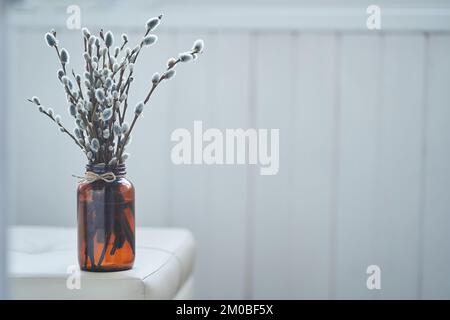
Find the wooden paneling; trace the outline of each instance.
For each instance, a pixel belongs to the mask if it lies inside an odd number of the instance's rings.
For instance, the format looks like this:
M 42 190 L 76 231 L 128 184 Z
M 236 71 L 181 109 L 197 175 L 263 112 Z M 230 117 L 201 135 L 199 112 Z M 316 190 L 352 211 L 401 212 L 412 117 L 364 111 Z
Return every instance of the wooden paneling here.
M 422 265 L 423 263 L 422 297 L 429 299 L 450 299 L 450 283 L 449 279 L 450 261 L 449 239 L 450 229 L 450 172 L 449 168 L 450 158 L 450 92 L 449 88 L 450 80 L 450 35 L 431 35 L 429 39 L 428 57 L 428 85 L 426 105 L 426 133 L 425 188 L 423 220 L 424 224 L 423 249 Z
M 379 62 L 380 52 L 380 37 L 372 35 L 343 35 L 340 44 L 340 77 L 338 78 L 340 91 L 339 109 L 338 154 L 338 173 L 336 219 L 337 223 L 336 244 L 334 248 L 336 257 L 335 265 L 332 266 L 335 286 L 332 297 L 341 298 L 374 298 L 379 292 L 366 290 L 366 267 L 372 264 L 377 264 L 374 253 L 377 247 L 378 235 L 374 227 L 378 214 L 376 204 L 379 145 L 378 141 L 379 123 L 379 109 L 378 90 L 380 74 Z
M 372 250 L 375 254 L 372 263 L 380 265 L 382 272 L 382 283 L 381 298 L 412 299 L 418 298 L 419 260 L 419 242 L 422 170 L 423 158 L 423 105 L 425 90 L 425 39 L 423 35 L 387 35 L 382 40 L 383 51 L 381 62 L 382 73 L 380 97 L 378 154 L 377 199 L 376 222 L 371 232 L 377 234 L 377 241 Z
M 288 298 L 291 293 L 291 266 L 288 261 L 291 254 L 291 241 L 289 229 L 293 213 L 291 204 L 292 196 L 292 179 L 291 171 L 294 164 L 291 160 L 295 143 L 292 127 L 293 123 L 292 119 L 294 88 L 297 73 L 293 71 L 295 57 L 293 53 L 296 38 L 292 34 L 275 33 L 266 35 L 257 35 L 255 45 L 255 73 L 254 77 L 255 95 L 255 127 L 267 129 L 279 129 L 280 134 L 279 149 L 279 171 L 277 175 L 261 176 L 259 169 L 253 170 L 253 174 L 255 193 L 253 208 L 253 233 L 254 238 L 252 251 L 253 267 L 253 294 L 255 298 Z
M 291 252 L 289 260 L 291 265 L 292 298 L 310 298 L 327 299 L 329 292 L 329 268 L 331 249 L 331 242 L 332 185 L 334 126 L 336 91 L 335 81 L 336 73 L 336 37 L 332 34 L 301 34 L 296 39 L 295 55 L 293 61 L 293 71 L 298 76 L 294 81 L 295 89 L 293 108 L 293 142 L 290 147 L 293 153 L 291 160 L 293 166 L 291 172 L 293 185 L 291 195 L 293 203 L 292 210 L 292 217 L 289 229 L 291 236 L 290 248 Z

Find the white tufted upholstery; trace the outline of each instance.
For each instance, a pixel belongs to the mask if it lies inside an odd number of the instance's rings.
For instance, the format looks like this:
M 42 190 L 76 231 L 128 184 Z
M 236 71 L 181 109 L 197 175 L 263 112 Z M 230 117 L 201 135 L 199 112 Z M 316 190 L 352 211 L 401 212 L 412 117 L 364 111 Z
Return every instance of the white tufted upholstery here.
M 72 228 L 18 226 L 11 228 L 9 239 L 9 273 L 11 282 L 12 298 L 19 299 L 189 299 L 193 298 L 193 281 L 191 276 L 194 259 L 194 241 L 190 232 L 183 229 L 155 228 L 138 228 L 136 234 L 136 261 L 133 269 L 121 272 L 97 273 L 77 271 L 81 273 L 81 288 L 69 290 L 66 285 L 70 266 L 78 268 L 76 245 L 76 229 Z

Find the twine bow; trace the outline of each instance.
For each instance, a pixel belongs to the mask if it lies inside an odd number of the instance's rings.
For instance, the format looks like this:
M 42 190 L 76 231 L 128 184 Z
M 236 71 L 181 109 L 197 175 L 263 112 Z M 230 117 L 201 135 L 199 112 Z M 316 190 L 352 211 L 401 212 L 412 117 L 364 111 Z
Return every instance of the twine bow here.
M 117 176 L 112 172 L 107 172 L 103 174 L 97 174 L 91 171 L 87 171 L 84 177 L 73 175 L 73 177 L 75 177 L 79 179 L 79 183 L 86 183 L 84 182 L 90 183 L 95 181 L 102 180 L 108 183 L 110 183 L 116 180 L 116 179 L 121 176 Z

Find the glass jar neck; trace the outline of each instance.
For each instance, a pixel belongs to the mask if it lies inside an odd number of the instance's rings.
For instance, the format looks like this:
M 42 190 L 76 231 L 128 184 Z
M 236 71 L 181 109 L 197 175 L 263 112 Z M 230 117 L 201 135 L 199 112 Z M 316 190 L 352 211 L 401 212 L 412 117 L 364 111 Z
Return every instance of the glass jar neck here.
M 125 164 L 119 164 L 114 166 L 110 166 L 103 164 L 89 164 L 87 165 L 86 166 L 86 171 L 90 171 L 96 174 L 103 174 L 108 172 L 112 172 L 113 173 L 117 176 L 117 175 L 124 176 L 126 173 L 126 169 Z

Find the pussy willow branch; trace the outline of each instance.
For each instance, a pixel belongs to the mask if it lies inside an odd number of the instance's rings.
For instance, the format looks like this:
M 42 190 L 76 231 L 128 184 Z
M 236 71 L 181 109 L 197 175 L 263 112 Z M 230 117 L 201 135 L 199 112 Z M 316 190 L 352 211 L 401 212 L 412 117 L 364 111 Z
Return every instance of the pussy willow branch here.
M 135 115 L 132 122 L 130 127 L 123 140 L 122 145 L 120 145 L 120 139 L 119 137 L 117 149 L 118 147 L 117 158 L 120 163 L 125 148 L 125 144 L 126 144 L 138 118 L 139 118 L 139 115 Z M 155 83 L 153 83 L 151 88 L 144 101 L 145 106 L 148 102 L 153 93 L 160 83 L 165 79 L 164 74 L 163 74 L 159 80 Z M 173 64 L 166 69 L 166 72 L 172 69 L 181 61 L 179 57 Z M 191 54 L 198 53 L 193 51 L 192 51 Z M 120 147 L 120 151 L 119 153 L 119 149 Z
M 78 81 L 75 74 L 74 70 L 72 68 L 72 74 L 75 79 L 75 81 L 77 84 L 79 91 L 79 96 L 83 101 L 84 99 L 83 92 L 81 86 L 81 81 Z
M 73 134 L 70 133 L 62 124 L 57 122 L 53 116 L 43 109 L 40 111 L 48 117 L 62 129 L 63 129 L 63 132 L 67 134 L 83 151 L 84 152 L 85 152 L 85 148 L 80 144 Z M 31 99 L 27 99 L 30 103 L 34 104 L 34 103 Z
M 62 62 L 60 52 L 57 44 L 54 45 L 54 46 L 59 60 L 62 66 L 64 74 L 66 75 L 67 74 L 66 72 L 66 68 L 64 63 Z

